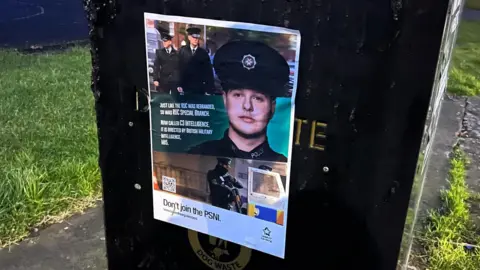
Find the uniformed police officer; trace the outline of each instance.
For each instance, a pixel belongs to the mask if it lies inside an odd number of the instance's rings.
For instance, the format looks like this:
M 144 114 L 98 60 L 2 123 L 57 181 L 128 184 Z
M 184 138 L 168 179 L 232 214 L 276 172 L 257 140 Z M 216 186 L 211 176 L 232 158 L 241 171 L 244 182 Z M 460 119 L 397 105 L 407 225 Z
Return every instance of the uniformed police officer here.
M 178 93 L 179 81 L 179 77 L 178 73 L 179 69 L 179 65 L 178 52 L 173 48 L 172 43 L 172 36 L 167 33 L 161 33 L 161 39 L 163 43 L 163 48 L 156 51 L 156 57 L 154 63 L 154 84 L 157 88 L 157 91 L 165 93 Z
M 250 159 L 287 162 L 287 158 L 283 155 L 274 151 L 269 144 L 267 136 L 267 127 L 275 112 L 276 97 L 288 96 L 289 67 L 285 59 L 276 50 L 261 42 L 249 41 L 233 41 L 224 45 L 218 50 L 214 59 L 214 67 L 222 86 L 224 103 L 229 119 L 229 128 L 225 131 L 223 139 L 203 143 L 192 148 L 189 152 L 193 154 L 223 156 Z
M 207 51 L 199 46 L 201 34 L 201 29 L 194 27 L 186 29 L 188 36 L 188 43 L 179 50 L 180 69 L 181 73 L 180 82 L 180 92 L 187 94 L 193 93 L 198 94 L 210 94 L 214 92 L 214 78 L 212 65 Z
M 243 188 L 243 185 L 239 182 L 229 172 L 230 167 L 231 163 L 231 159 L 227 158 L 219 157 L 217 160 L 217 164 L 215 168 L 207 172 L 207 182 L 209 183 L 210 191 L 210 196 L 212 205 L 218 207 L 228 210 L 232 210 L 233 204 L 237 204 L 236 209 L 237 213 L 241 211 L 239 203 L 237 196 L 239 196 L 238 190 L 235 189 Z

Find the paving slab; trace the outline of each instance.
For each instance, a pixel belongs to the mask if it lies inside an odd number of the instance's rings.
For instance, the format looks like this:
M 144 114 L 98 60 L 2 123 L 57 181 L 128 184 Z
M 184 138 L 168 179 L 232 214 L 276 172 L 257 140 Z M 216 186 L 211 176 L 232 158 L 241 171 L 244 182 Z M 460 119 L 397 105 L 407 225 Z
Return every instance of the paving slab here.
M 426 178 L 424 184 L 419 213 L 420 217 L 424 217 L 428 209 L 437 208 L 441 206 L 439 192 L 441 188 L 447 187 L 447 176 L 450 165 L 450 154 L 458 139 L 458 134 L 462 127 L 462 122 L 465 112 L 466 98 L 461 98 L 453 97 L 446 95 L 443 101 L 436 131 L 431 149 L 430 158 L 426 170 Z
M 75 216 L 64 222 L 52 226 L 40 231 L 38 235 L 27 239 L 18 244 L 2 250 L 0 250 L 0 269 L 5 270 L 82 270 L 86 269 L 99 270 L 103 270 L 107 269 L 104 231 L 103 208 L 100 204 L 98 207 L 89 210 L 83 214 Z
M 470 189 L 476 192 L 480 192 L 480 97 L 470 97 L 467 102 L 466 111 L 463 122 L 462 134 L 462 138 L 460 142 L 461 147 L 466 153 L 469 159 L 470 163 L 468 167 L 467 176 L 466 180 L 468 185 Z
M 480 192 L 480 140 L 476 139 L 463 139 L 460 144 L 462 148 L 465 152 L 470 162 L 467 168 L 467 174 L 466 181 L 468 186 L 471 190 L 476 192 Z
M 480 139 L 480 97 L 470 97 L 467 101 L 466 108 L 466 112 L 464 117 L 463 124 L 462 134 L 464 138 L 469 139 Z

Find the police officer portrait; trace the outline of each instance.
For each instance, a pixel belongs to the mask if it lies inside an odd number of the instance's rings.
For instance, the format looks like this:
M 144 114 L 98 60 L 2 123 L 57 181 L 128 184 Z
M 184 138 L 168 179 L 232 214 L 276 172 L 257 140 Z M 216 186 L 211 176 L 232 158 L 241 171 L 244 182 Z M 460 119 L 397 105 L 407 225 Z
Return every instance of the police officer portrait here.
M 155 152 L 184 153 L 203 156 L 223 157 L 288 163 L 288 159 L 293 141 L 293 117 L 300 38 L 298 34 L 279 31 L 267 32 L 264 27 L 261 31 L 237 24 L 222 25 L 226 22 L 184 18 L 153 15 L 153 26 L 147 28 L 147 48 L 149 48 L 148 37 L 149 31 L 161 37 L 161 49 L 157 48 L 152 79 L 157 91 L 152 93 L 151 109 L 152 147 Z M 167 92 L 171 94 L 175 93 L 175 97 L 161 95 Z
M 236 157 L 237 158 L 266 160 L 287 162 L 287 157 L 283 154 L 276 151 L 270 146 L 267 130 L 270 122 L 275 114 L 277 97 L 288 97 L 289 90 L 288 86 L 290 70 L 287 62 L 282 55 L 264 43 L 256 41 L 244 40 L 242 41 L 231 41 L 220 47 L 214 58 L 214 68 L 222 88 L 222 98 L 229 125 L 220 139 L 208 141 L 195 146 L 188 152 L 192 154 Z M 288 136 L 284 139 L 288 141 Z

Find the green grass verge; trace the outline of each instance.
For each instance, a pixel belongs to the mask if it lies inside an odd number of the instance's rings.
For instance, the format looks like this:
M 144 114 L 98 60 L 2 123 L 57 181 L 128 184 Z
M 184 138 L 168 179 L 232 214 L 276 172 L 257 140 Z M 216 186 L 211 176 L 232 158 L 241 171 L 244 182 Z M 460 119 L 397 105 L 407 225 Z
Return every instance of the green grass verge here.
M 89 50 L 85 48 L 75 48 L 65 52 L 24 55 L 12 51 L 0 50 L 0 121 L 2 125 L 0 135 L 0 247 L 5 247 L 27 236 L 33 227 L 40 227 L 60 220 L 95 203 L 101 194 L 101 183 L 97 160 L 97 139 L 93 96 L 90 90 L 91 63 Z
M 442 209 L 434 211 L 430 213 L 429 220 L 423 241 L 428 257 L 429 270 L 480 270 L 480 238 L 475 232 L 475 228 L 470 218 L 469 206 L 467 201 L 470 196 L 468 188 L 465 181 L 466 175 L 467 158 L 463 152 L 456 147 L 453 152 L 454 156 L 451 160 L 451 168 L 449 174 L 449 188 L 441 193 L 443 204 Z
M 448 85 L 448 92 L 458 95 L 474 96 L 480 94 L 480 21 L 463 21 L 460 23 L 457 41 L 452 58 L 452 63 L 449 76 Z
M 480 10 L 480 0 L 466 0 L 466 3 L 465 4 L 467 8 Z

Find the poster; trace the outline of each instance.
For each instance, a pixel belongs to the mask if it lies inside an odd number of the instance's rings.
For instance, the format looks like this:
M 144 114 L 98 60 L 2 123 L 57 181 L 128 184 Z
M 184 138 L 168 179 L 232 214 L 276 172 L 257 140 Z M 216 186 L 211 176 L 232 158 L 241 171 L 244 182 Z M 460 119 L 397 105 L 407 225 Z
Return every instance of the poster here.
M 284 259 L 288 211 L 288 201 L 294 122 L 294 104 L 298 72 L 300 33 L 296 30 L 260 25 L 145 13 L 146 73 L 149 87 L 153 182 L 152 187 L 155 219 L 216 237 Z

